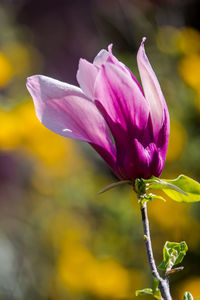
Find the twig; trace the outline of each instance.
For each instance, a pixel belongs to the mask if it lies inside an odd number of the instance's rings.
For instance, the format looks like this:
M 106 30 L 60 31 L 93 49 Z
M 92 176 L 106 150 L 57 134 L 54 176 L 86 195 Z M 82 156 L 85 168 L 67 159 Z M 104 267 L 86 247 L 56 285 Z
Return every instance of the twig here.
M 161 293 L 162 296 L 164 300 L 172 300 L 172 298 L 170 292 L 169 284 L 167 279 L 163 279 L 160 275 L 158 271 L 156 266 L 155 261 L 153 254 L 151 239 L 149 226 L 149 222 L 147 212 L 147 204 L 146 202 L 142 204 L 140 200 L 140 208 L 142 217 L 143 229 L 144 235 L 144 239 L 148 260 L 150 267 L 152 275 L 158 280 L 159 280 L 159 286 Z M 138 198 L 140 199 L 140 197 L 138 194 Z
M 132 181 L 130 180 L 122 180 L 124 181 L 119 181 L 111 184 L 102 189 L 99 193 L 98 191 L 98 194 L 101 194 L 110 190 L 114 188 L 120 186 L 118 185 L 127 184 L 132 184 Z

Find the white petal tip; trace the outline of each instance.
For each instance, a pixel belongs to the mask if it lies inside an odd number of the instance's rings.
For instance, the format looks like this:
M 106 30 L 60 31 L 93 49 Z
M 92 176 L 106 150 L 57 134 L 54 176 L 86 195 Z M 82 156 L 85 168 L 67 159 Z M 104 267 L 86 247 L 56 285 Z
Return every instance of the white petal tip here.
M 27 78 L 26 81 L 26 87 L 29 88 L 27 87 L 31 88 L 32 86 L 32 76 L 31 76 Z
M 79 61 L 79 66 L 80 64 L 81 63 L 85 61 L 87 60 L 83 58 L 80 58 Z
M 110 43 L 108 47 L 109 54 L 110 52 L 112 54 L 113 43 Z
M 27 85 L 31 80 L 31 77 L 27 77 L 26 82 Z
M 146 37 L 143 37 L 142 40 L 141 45 L 144 45 L 145 41 L 146 41 Z
M 39 78 L 43 76 L 41 75 L 31 75 L 33 76 L 27 77 L 26 82 L 26 86 L 28 86 L 32 87 Z

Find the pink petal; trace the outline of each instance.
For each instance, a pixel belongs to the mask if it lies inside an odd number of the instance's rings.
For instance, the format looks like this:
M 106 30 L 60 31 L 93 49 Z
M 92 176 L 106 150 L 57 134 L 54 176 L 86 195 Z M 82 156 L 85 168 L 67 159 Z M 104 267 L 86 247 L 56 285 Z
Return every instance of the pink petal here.
M 138 67 L 143 87 L 145 96 L 150 105 L 150 112 L 153 126 L 154 136 L 157 140 L 158 133 L 162 127 L 164 119 L 164 109 L 168 109 L 167 108 L 164 97 L 161 90 L 158 80 L 153 70 L 145 53 L 144 44 L 146 38 L 144 38 L 138 51 L 137 57 Z
M 79 84 L 79 85 L 86 96 L 91 99 L 94 99 L 94 86 L 97 74 L 98 74 L 99 68 L 100 66 L 106 62 L 109 56 L 109 52 L 104 49 L 102 49 L 97 55 L 94 59 L 93 64 L 84 59 L 80 59 L 79 61 L 79 65 L 77 73 L 77 80 Z
M 120 175 L 119 178 L 132 178 L 135 166 L 131 165 L 135 157 L 135 145 L 133 145 L 133 140 L 144 135 L 144 131 L 147 125 L 149 114 L 149 107 L 148 103 L 141 92 L 135 81 L 118 66 L 108 62 L 101 69 L 97 77 L 95 84 L 95 103 L 102 114 L 108 125 L 115 141 L 116 146 L 117 166 L 117 170 Z
M 79 65 L 77 73 L 77 80 L 81 88 L 84 93 L 89 99 L 93 99 L 94 97 L 94 85 L 98 71 L 98 68 L 94 65 L 90 63 L 86 60 L 84 59 L 80 59 L 79 61 Z
M 112 54 L 112 50 L 113 44 L 110 44 L 108 47 L 109 54 L 110 54 L 107 60 L 109 62 L 111 62 L 120 67 L 126 74 L 130 75 L 135 82 L 138 86 L 143 95 L 144 95 L 144 93 L 140 84 L 135 76 L 128 67 L 121 62 Z
M 88 142 L 101 148 L 106 152 L 110 160 L 110 166 L 113 162 L 115 149 L 108 131 L 106 123 L 93 102 L 88 99 L 79 88 L 56 80 L 45 76 L 35 75 L 27 79 L 27 87 L 34 101 L 37 117 L 47 128 L 56 133 L 63 136 Z
M 98 55 L 94 58 L 93 63 L 94 65 L 99 67 L 106 62 L 109 56 L 109 52 L 107 50 L 103 49 L 97 54 Z
M 107 62 L 101 69 L 98 74 L 95 84 L 95 95 L 96 103 L 99 102 L 104 108 L 107 113 L 114 123 L 117 123 L 124 128 L 130 127 L 132 128 L 135 126 L 140 129 L 145 128 L 148 120 L 149 110 L 149 106 L 146 100 L 140 90 L 138 86 L 134 80 L 118 66 L 111 63 Z
M 94 88 L 95 82 L 98 72 L 102 65 L 103 65 L 107 62 L 109 62 L 120 67 L 127 75 L 132 77 L 132 78 L 136 83 L 140 89 L 143 94 L 143 91 L 139 83 L 136 78 L 130 70 L 112 54 L 112 45 L 111 43 L 108 47 L 108 51 L 104 49 L 101 50 L 94 59 L 93 64 L 84 59 L 80 59 L 79 61 L 79 65 L 77 73 L 77 80 L 79 84 L 80 87 L 86 96 L 92 100 L 93 98 L 94 100 Z

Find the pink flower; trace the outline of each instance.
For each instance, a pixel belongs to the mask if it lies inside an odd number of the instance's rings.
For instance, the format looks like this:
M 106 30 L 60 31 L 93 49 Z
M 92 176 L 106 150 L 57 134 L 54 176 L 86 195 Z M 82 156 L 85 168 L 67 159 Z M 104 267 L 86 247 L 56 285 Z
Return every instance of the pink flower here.
M 97 151 L 120 179 L 150 178 L 152 176 L 159 176 L 163 169 L 167 150 L 170 126 L 168 109 L 156 76 L 145 53 L 144 46 L 145 38 L 144 38 L 139 49 L 137 56 L 138 66 L 143 88 L 140 85 L 131 71 L 112 54 L 112 45 L 108 46 L 108 51 L 103 49 L 97 55 L 92 63 L 80 58 L 77 78 L 80 88 L 45 76 L 39 75 L 32 76 L 27 79 L 27 87 L 33 99 L 38 119 L 48 128 L 54 132 L 66 137 L 87 142 Z

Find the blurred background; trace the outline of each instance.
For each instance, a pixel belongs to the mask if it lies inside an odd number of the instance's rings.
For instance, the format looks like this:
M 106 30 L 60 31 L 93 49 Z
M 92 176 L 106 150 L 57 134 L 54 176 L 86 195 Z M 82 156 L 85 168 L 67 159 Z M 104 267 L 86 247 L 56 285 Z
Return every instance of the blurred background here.
M 100 189 L 117 180 L 105 164 L 88 145 L 57 136 L 42 126 L 36 118 L 32 101 L 25 87 L 25 77 L 35 74 L 44 74 L 76 85 L 76 74 L 79 58 L 83 57 L 91 61 L 100 49 L 105 48 L 112 42 L 114 54 L 127 65 L 138 76 L 136 54 L 143 36 L 147 36 L 146 52 L 159 79 L 170 111 L 171 121 L 171 133 L 166 165 L 162 177 L 174 178 L 181 173 L 200 179 L 200 34 L 200 1 L 188 0 L 52 0 L 0 0 L 0 201 L 0 299 L 13 300 L 91 300 L 136 299 L 134 290 L 150 287 L 152 283 L 144 247 L 140 214 L 136 197 L 129 187 L 120 187 L 101 195 L 97 194 Z M 188 243 L 189 251 L 183 262 L 184 271 L 171 276 L 171 283 L 173 299 L 182 299 L 185 291 L 190 291 L 196 299 L 200 296 L 200 204 L 183 204 L 172 202 L 169 198 L 166 203 L 156 200 L 149 204 L 149 214 L 151 225 L 153 245 L 157 264 L 162 261 L 162 249 L 166 240 L 179 242 L 184 240 Z

